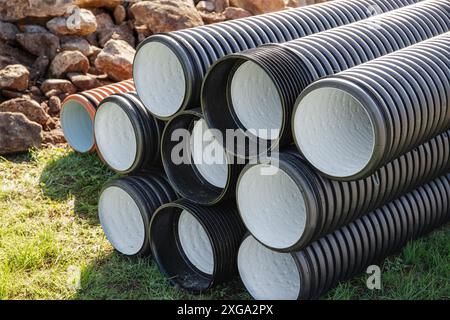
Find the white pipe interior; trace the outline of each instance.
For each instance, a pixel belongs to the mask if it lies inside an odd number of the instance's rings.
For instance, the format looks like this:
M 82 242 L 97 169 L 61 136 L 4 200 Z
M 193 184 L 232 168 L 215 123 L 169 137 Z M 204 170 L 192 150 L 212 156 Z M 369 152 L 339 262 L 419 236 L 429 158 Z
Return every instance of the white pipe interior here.
M 297 300 L 301 287 L 300 276 L 294 258 L 288 253 L 281 253 L 270 250 L 258 242 L 253 237 L 249 236 L 243 242 L 240 247 L 238 254 L 238 267 L 240 276 L 247 290 L 255 300 Z
M 178 226 L 178 233 L 181 246 L 186 256 L 193 265 L 201 271 L 207 274 L 212 275 L 214 271 L 214 258 L 212 245 L 204 228 L 192 214 L 185 210 L 183 210 L 179 217 Z
M 306 219 L 307 214 L 303 194 L 292 178 L 284 171 L 272 165 L 267 165 L 259 164 L 251 167 L 241 176 L 237 188 L 237 202 L 240 213 L 245 225 L 252 234 L 260 241 L 271 248 L 284 249 L 296 244 L 301 237 L 305 229 Z
M 360 101 L 344 90 L 333 88 L 319 88 L 311 92 L 300 101 L 294 116 L 294 134 L 300 149 L 309 162 L 319 170 L 326 174 L 336 177 L 345 177 L 353 175 L 359 172 L 367 165 L 371 158 L 375 147 L 375 135 L 373 123 L 368 113 Z
M 68 100 L 64 105 L 60 116 L 62 129 L 66 140 L 71 145 L 73 149 L 79 152 L 86 152 L 90 151 L 94 144 L 94 136 L 92 119 L 89 113 L 80 102 L 72 100 Z
M 196 121 L 192 130 L 190 144 L 193 162 L 200 174 L 204 177 L 206 181 L 219 188 L 225 188 L 228 178 L 228 163 L 225 151 L 219 142 L 215 138 L 211 131 L 208 127 L 204 119 Z
M 278 137 L 282 127 L 283 115 L 282 102 L 276 86 L 265 70 L 255 63 L 251 61 L 247 61 L 240 66 L 234 74 L 231 83 L 231 98 L 233 110 L 243 126 L 248 130 L 255 130 L 256 136 L 267 140 L 279 138 Z
M 99 151 L 106 163 L 116 170 L 120 171 L 124 171 L 130 168 L 133 164 L 136 158 L 137 148 L 136 134 L 132 123 L 125 111 L 119 106 L 113 102 L 107 102 L 102 104 L 97 111 L 94 123 L 94 127 L 95 137 Z
M 98 209 L 100 221 L 101 225 L 108 240 L 116 250 L 126 255 L 136 255 L 144 245 L 145 237 L 145 224 L 139 209 L 137 205 L 130 195 L 122 189 L 115 186 L 111 186 L 103 191 L 100 197 Z
M 168 117 L 174 115 L 180 108 L 185 97 L 186 81 L 181 62 L 173 51 L 163 43 L 153 41 L 147 43 L 138 50 L 135 57 L 133 74 L 134 78 L 135 86 L 140 98 L 147 109 L 154 114 L 161 117 Z

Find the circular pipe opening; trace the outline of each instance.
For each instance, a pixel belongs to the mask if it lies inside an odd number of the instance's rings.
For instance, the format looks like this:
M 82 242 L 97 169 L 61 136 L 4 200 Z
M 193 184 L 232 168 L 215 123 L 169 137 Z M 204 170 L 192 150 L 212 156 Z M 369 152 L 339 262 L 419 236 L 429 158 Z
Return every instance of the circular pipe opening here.
M 203 178 L 217 188 L 225 188 L 228 178 L 228 163 L 225 151 L 209 129 L 204 119 L 198 119 L 195 123 L 191 133 L 191 138 L 190 145 L 193 164 Z
M 212 243 L 211 236 L 204 224 L 198 217 L 196 212 L 181 204 L 173 203 L 161 206 L 155 213 L 150 223 L 150 242 L 153 254 L 160 270 L 172 285 L 178 286 L 190 292 L 203 292 L 212 287 L 215 282 L 216 265 L 217 254 Z
M 110 186 L 105 189 L 100 196 L 98 208 L 99 217 L 101 225 L 108 240 L 116 250 L 123 254 L 130 256 L 138 254 L 144 245 L 145 241 L 145 231 L 146 227 L 140 210 L 134 199 L 122 188 L 115 186 Z
M 300 99 L 297 105 L 293 119 L 293 127 L 294 135 L 297 145 L 307 160 L 317 169 L 330 177 L 343 178 L 356 175 L 365 169 L 374 155 L 376 138 L 375 133 L 375 126 L 369 113 L 362 102 L 349 92 L 340 88 L 328 87 L 320 87 L 310 91 Z
M 238 120 L 245 130 L 254 130 L 254 133 L 257 137 L 268 140 L 272 140 L 277 138 L 282 129 L 283 121 L 283 111 L 282 102 L 276 85 L 266 71 L 253 61 L 246 61 L 236 69 L 232 77 L 230 87 L 231 105 Z
M 91 151 L 94 146 L 94 142 L 93 117 L 87 109 L 87 106 L 83 105 L 82 103 L 72 99 L 68 99 L 64 104 L 60 116 L 62 129 L 66 140 L 74 150 L 84 153 Z
M 253 298 L 259 300 L 295 300 L 299 297 L 301 286 L 300 276 L 296 262 L 292 255 L 288 253 L 281 253 L 270 250 L 258 242 L 251 235 L 245 238 L 240 247 L 238 255 L 238 266 L 240 277 L 246 288 Z
M 147 109 L 157 117 L 166 118 L 176 114 L 182 106 L 186 95 L 187 84 L 182 62 L 172 48 L 166 44 L 159 41 L 148 41 L 141 46 L 136 53 L 133 66 L 133 76 L 136 89 L 140 98 Z
M 307 214 L 306 201 L 301 190 L 295 181 L 284 170 L 273 165 L 261 164 L 248 167 L 242 172 L 237 185 L 237 203 L 239 211 L 245 225 L 255 238 L 262 243 L 270 248 L 282 250 L 293 246 L 299 242 L 306 228 Z
M 242 158 L 249 159 L 278 147 L 279 137 L 285 126 L 284 112 L 283 105 L 278 104 L 281 100 L 278 90 L 273 97 L 275 82 L 269 78 L 269 74 L 259 65 L 249 57 L 238 54 L 234 54 L 225 57 L 217 61 L 209 70 L 203 82 L 201 94 L 201 104 L 204 117 L 209 127 L 219 132 L 223 138 L 222 144 L 229 154 Z M 246 68 L 253 70 L 252 74 L 246 74 Z M 263 81 L 265 90 L 257 87 Z M 275 132 L 271 132 L 270 129 L 279 129 Z M 238 86 L 245 86 L 244 90 Z M 251 90 L 257 91 L 255 95 Z M 257 129 L 250 131 L 246 129 Z M 264 90 L 271 91 L 268 93 Z
M 137 155 L 137 144 L 136 134 L 133 124 L 128 115 L 121 106 L 110 100 L 101 104 L 95 116 L 94 127 L 95 137 L 98 149 L 105 162 L 113 169 L 120 172 L 124 172 L 133 166 Z
M 163 133 L 162 144 L 162 160 L 164 168 L 171 183 L 181 196 L 193 202 L 205 205 L 216 204 L 226 197 L 235 189 L 229 191 L 230 181 L 233 170 L 233 165 L 221 144 L 216 140 L 216 136 L 209 129 L 201 114 L 194 110 L 188 110 L 179 114 L 170 121 L 166 126 Z

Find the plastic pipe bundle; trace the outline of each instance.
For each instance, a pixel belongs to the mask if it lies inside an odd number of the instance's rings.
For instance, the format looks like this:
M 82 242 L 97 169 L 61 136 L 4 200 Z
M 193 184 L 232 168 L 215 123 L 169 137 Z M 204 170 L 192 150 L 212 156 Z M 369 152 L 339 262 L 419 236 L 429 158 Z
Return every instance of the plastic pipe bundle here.
M 315 82 L 302 93 L 294 111 L 293 126 L 294 138 L 300 151 L 312 165 L 324 175 L 340 180 L 353 180 L 366 177 L 384 164 L 401 155 L 438 134 L 450 129 L 450 100 L 448 96 L 450 89 L 450 31 L 443 35 L 437 37 L 353 68 L 328 78 Z
M 291 119 L 295 102 L 300 92 L 314 81 L 410 46 L 448 31 L 450 27 L 450 0 L 431 0 L 401 8 L 419 0 L 340 0 L 325 4 L 152 36 L 138 47 L 133 70 L 140 101 L 135 93 L 117 94 L 104 100 L 96 112 L 94 128 L 100 156 L 117 172 L 124 174 L 140 172 L 158 164 L 160 154 L 167 177 L 153 171 L 111 182 L 102 191 L 99 207 L 100 221 L 108 239 L 116 250 L 127 256 L 146 256 L 152 252 L 158 267 L 171 284 L 193 293 L 201 293 L 231 278 L 237 273 L 239 244 L 239 269 L 244 282 L 255 298 L 309 298 L 319 296 L 339 281 L 357 273 L 362 267 L 395 251 L 407 241 L 448 220 L 449 210 L 449 176 L 429 182 L 450 171 L 450 132 L 442 123 L 449 117 L 441 107 L 449 94 L 445 82 L 447 61 L 434 61 L 422 52 L 432 63 L 409 66 L 404 55 L 398 55 L 411 73 L 393 71 L 371 88 L 372 82 L 364 87 L 398 94 L 393 100 L 409 99 L 419 113 L 407 114 L 409 121 L 430 110 L 437 118 L 436 122 L 421 121 L 423 137 L 402 129 L 394 134 L 411 133 L 404 139 L 410 143 L 390 148 L 372 175 L 356 181 L 334 181 L 314 170 L 299 153 L 290 150 L 281 153 L 276 167 L 277 154 L 270 155 L 244 168 L 240 163 L 247 162 L 248 150 L 223 149 L 228 146 L 226 129 L 265 129 L 267 133 L 257 132 L 243 137 L 268 144 L 265 150 L 292 143 Z M 398 82 L 404 85 L 417 74 L 420 88 L 433 93 L 430 97 L 420 91 L 411 93 L 404 87 L 389 90 L 389 85 Z M 214 64 L 204 82 L 201 102 L 204 115 L 196 108 L 200 101 L 200 84 L 209 67 Z M 362 22 L 354 23 L 374 14 L 370 7 L 378 13 L 399 9 Z M 438 46 L 434 49 L 443 60 L 448 46 Z M 267 129 L 282 129 L 277 137 L 268 136 Z M 422 185 L 421 189 L 391 203 L 387 203 Z M 433 79 L 439 74 L 445 75 L 440 82 L 427 83 L 426 79 Z M 255 237 L 248 237 L 242 242 L 246 225 Z M 190 139 L 176 141 L 180 133 L 187 133 Z M 162 120 L 169 120 L 161 136 Z M 232 199 L 236 191 L 239 211 Z M 365 77 L 368 73 L 365 65 L 360 67 Z M 179 193 L 184 199 L 176 200 Z
M 94 136 L 93 122 L 97 107 L 103 99 L 113 94 L 133 91 L 135 90 L 133 80 L 127 80 L 121 82 L 97 88 L 68 96 L 63 102 L 60 116 L 62 129 L 66 140 L 74 150 L 83 153 L 93 152 L 96 148 Z
M 162 205 L 174 201 L 178 198 L 168 182 L 165 176 L 156 172 L 147 172 L 137 176 L 128 177 L 114 180 L 106 184 L 101 193 L 99 201 L 98 210 L 101 225 L 106 236 L 109 241 L 117 251 L 126 256 L 148 256 L 150 253 L 149 230 L 149 223 L 155 211 Z
M 188 108 L 199 106 L 200 89 L 203 78 L 209 67 L 217 60 L 226 55 L 257 47 L 263 44 L 285 42 L 335 27 L 364 19 L 374 15 L 396 9 L 420 1 L 416 0 L 340 0 L 313 6 L 273 13 L 184 30 L 151 36 L 138 46 L 133 68 L 133 75 L 136 85 L 136 89 L 145 106 L 157 117 L 166 120 L 178 112 Z
M 234 197 L 236 182 L 243 165 L 226 153 L 224 149 L 207 127 L 202 115 L 198 110 L 194 109 L 181 112 L 166 124 L 162 139 L 162 160 L 165 171 L 174 189 L 184 198 L 198 204 L 207 205 L 213 205 Z M 187 153 L 177 158 L 180 147 Z M 184 138 L 183 134 L 190 134 Z
M 160 270 L 168 279 L 170 283 L 187 291 L 195 293 L 201 293 L 237 275 L 237 252 L 245 231 L 234 204 L 211 207 L 202 207 L 191 203 L 185 200 L 180 200 L 164 205 L 154 214 L 150 226 L 150 242 L 154 258 Z
M 321 236 L 327 234 L 433 179 L 450 171 L 450 130 L 434 138 L 421 146 L 382 167 L 366 179 L 348 182 L 331 180 L 321 176 L 303 161 L 296 152 L 283 153 L 259 164 L 249 164 L 242 172 L 239 178 L 236 192 L 238 208 L 245 225 L 255 238 L 269 248 L 283 252 L 290 252 L 300 250 Z
M 322 77 L 336 73 L 446 32 L 450 29 L 450 0 L 430 0 L 396 10 L 373 18 L 319 33 L 283 44 L 265 46 L 237 54 L 227 56 L 218 61 L 209 71 L 204 80 L 202 95 L 202 107 L 205 118 L 210 128 L 219 130 L 224 136 L 227 129 L 239 129 L 241 135 L 251 140 L 263 141 L 269 150 L 284 146 L 292 142 L 291 119 L 295 102 L 298 96 L 308 85 Z M 257 155 L 247 146 L 235 146 L 229 152 L 240 156 L 251 157 Z M 256 133 L 246 131 L 249 129 L 256 130 Z
M 135 92 L 131 93 L 115 94 L 104 99 L 100 104 L 97 110 L 94 121 L 94 130 L 97 147 L 99 155 L 112 170 L 122 174 L 133 174 L 160 164 L 161 160 L 160 155 L 160 142 L 164 126 L 163 122 L 154 118 L 142 104 Z
M 404 246 L 411 240 L 422 236 L 449 221 L 450 217 L 450 174 L 447 174 L 386 205 L 324 237 L 311 244 L 303 250 L 292 253 L 280 253 L 272 251 L 260 244 L 251 236 L 245 238 L 239 250 L 238 263 L 240 276 L 251 295 L 256 299 L 310 299 L 319 297 L 335 286 L 338 282 L 346 280 L 366 270 L 369 265 L 376 263 L 396 252 Z

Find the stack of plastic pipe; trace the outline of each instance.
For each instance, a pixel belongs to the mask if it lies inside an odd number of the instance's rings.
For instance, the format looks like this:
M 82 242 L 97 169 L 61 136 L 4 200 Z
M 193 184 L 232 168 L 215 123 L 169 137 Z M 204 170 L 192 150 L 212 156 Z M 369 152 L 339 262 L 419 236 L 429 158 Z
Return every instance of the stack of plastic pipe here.
M 113 181 L 105 187 L 100 197 L 99 214 L 105 234 L 117 251 L 126 256 L 153 256 L 159 268 L 171 284 L 193 293 L 201 293 L 240 274 L 246 287 L 254 298 L 277 299 L 317 298 L 339 282 L 357 274 L 367 265 L 394 253 L 409 240 L 420 236 L 448 220 L 449 129 L 448 34 L 450 27 L 450 0 L 376 1 L 337 0 L 330 3 L 149 37 L 138 49 L 133 67 L 137 93 L 116 94 L 102 101 L 95 117 L 94 129 L 100 155 L 112 170 L 127 176 Z M 278 136 L 242 134 L 228 147 L 227 129 L 281 129 Z M 250 161 L 246 141 L 242 137 L 267 144 L 261 157 Z M 362 21 L 370 16 L 377 5 L 381 15 Z M 359 165 L 359 170 L 347 175 L 348 165 L 353 170 Z M 264 153 L 279 147 L 281 152 Z M 364 164 L 363 157 L 375 160 Z M 245 237 L 246 229 L 253 235 Z
M 303 158 L 291 149 L 259 164 L 247 166 L 241 174 L 237 188 L 237 203 L 243 221 L 252 235 L 242 243 L 239 263 L 241 276 L 246 286 L 255 298 L 315 298 L 328 290 L 339 281 L 361 272 L 364 268 L 394 252 L 417 234 L 412 231 L 413 227 L 428 229 L 428 223 L 442 225 L 448 218 L 450 155 L 450 101 L 447 96 L 449 91 L 450 59 L 443 54 L 450 51 L 450 32 L 385 56 L 314 83 L 300 95 L 293 120 L 296 141 Z M 301 261 L 289 277 L 282 280 L 285 269 L 270 277 L 266 270 L 274 270 L 274 265 L 281 265 L 289 271 L 300 260 L 315 255 L 319 260 Z M 352 248 L 346 253 L 342 253 L 344 242 L 330 243 L 339 232 L 349 232 L 354 242 L 346 242 Z M 399 214 L 400 221 L 389 221 L 380 227 L 381 231 L 374 230 L 378 215 L 371 213 L 376 207 L 382 219 Z M 272 175 L 264 175 L 261 170 L 272 164 L 277 163 Z M 390 245 L 376 246 L 389 238 L 394 238 Z M 415 198 L 425 195 L 431 198 L 422 203 Z M 284 291 L 275 283 L 275 279 L 284 285 Z M 416 189 L 411 195 L 393 200 Z M 258 285 L 257 279 L 268 279 Z M 332 265 L 339 259 L 341 266 Z M 424 219 L 429 214 L 433 219 Z

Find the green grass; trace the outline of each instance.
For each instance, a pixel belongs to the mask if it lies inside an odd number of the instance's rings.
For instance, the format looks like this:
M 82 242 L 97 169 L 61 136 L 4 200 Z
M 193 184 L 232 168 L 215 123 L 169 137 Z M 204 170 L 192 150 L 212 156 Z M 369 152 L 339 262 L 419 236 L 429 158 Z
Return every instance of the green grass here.
M 52 147 L 16 157 L 0 158 L 0 299 L 181 299 L 248 299 L 249 297 L 238 281 L 201 296 L 188 295 L 169 286 L 151 259 L 127 259 L 114 252 L 104 235 L 98 222 L 96 205 L 98 196 L 103 184 L 115 176 L 92 155 L 77 155 L 65 148 Z M 338 299 L 450 299 L 450 227 L 448 226 L 431 235 L 408 245 L 399 256 L 388 259 L 382 266 L 382 290 L 370 291 L 365 287 L 366 275 L 340 285 L 325 298 Z

